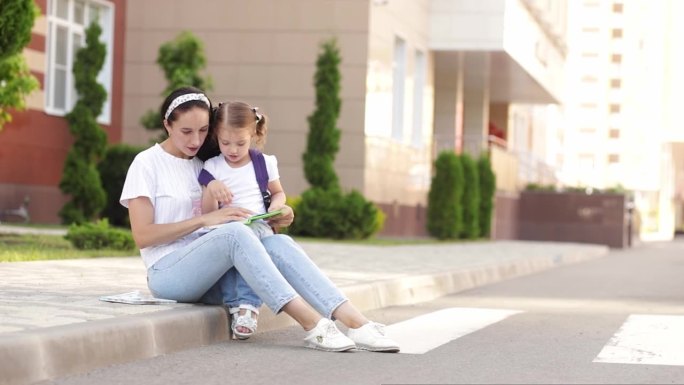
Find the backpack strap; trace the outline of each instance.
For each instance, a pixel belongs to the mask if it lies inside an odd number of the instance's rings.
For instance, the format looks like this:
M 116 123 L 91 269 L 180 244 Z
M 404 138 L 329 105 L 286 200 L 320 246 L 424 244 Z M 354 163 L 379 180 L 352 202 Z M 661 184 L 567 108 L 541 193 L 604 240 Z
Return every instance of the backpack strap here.
M 271 202 L 271 195 L 268 189 L 268 172 L 266 166 L 264 155 L 258 150 L 253 148 L 249 148 L 249 154 L 253 164 L 258 185 L 261 192 L 264 203 L 265 209 L 268 210 Z

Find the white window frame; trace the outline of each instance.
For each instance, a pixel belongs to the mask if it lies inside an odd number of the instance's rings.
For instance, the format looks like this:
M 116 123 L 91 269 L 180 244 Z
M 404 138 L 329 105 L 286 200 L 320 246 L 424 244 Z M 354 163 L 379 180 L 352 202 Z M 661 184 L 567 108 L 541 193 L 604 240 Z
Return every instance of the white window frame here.
M 103 67 L 98 75 L 97 81 L 105 88 L 107 95 L 101 114 L 97 118 L 97 122 L 101 124 L 111 124 L 111 109 L 114 25 L 114 3 L 96 0 L 60 0 L 67 4 L 67 20 L 56 16 L 56 4 L 59 0 L 47 0 L 47 21 L 45 89 L 45 112 L 51 115 L 64 116 L 73 109 L 78 97 L 75 90 L 74 77 L 72 71 L 75 58 L 74 40 L 80 37 L 80 46 L 85 45 L 85 32 L 91 19 L 91 5 L 98 8 L 98 21 L 102 29 L 100 40 L 106 45 L 106 55 Z M 57 28 L 65 28 L 67 32 L 66 53 L 66 65 L 56 63 Z M 55 73 L 57 69 L 66 71 L 66 76 L 64 102 L 64 107 L 57 107 L 55 102 L 56 94 L 55 81 L 56 77 Z M 75 20 L 74 4 L 78 2 L 84 4 L 83 13 L 84 25 L 78 24 Z
M 394 43 L 393 72 L 393 91 L 392 114 L 392 138 L 398 141 L 403 141 L 404 131 L 404 125 L 406 76 L 407 70 L 407 44 L 406 40 L 399 36 L 395 36 Z
M 414 147 L 421 148 L 423 144 L 424 94 L 426 83 L 426 76 L 427 60 L 425 52 L 419 50 L 415 50 L 414 75 L 413 110 L 413 120 L 412 143 Z

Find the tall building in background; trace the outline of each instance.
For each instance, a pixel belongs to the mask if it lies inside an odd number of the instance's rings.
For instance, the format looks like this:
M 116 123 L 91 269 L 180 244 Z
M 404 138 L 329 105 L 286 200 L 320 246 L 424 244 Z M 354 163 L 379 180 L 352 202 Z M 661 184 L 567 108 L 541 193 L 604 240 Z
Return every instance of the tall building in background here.
M 676 165 L 677 141 L 681 142 L 684 136 L 672 116 L 672 106 L 682 87 L 672 87 L 675 74 L 671 56 L 677 54 L 677 47 L 672 40 L 675 24 L 673 7 L 681 7 L 676 1 L 666 0 L 651 1 L 633 0 L 584 0 L 569 2 L 568 51 L 566 71 L 567 83 L 562 130 L 563 145 L 558 154 L 561 181 L 564 185 L 599 189 L 622 188 L 633 191 L 642 239 L 671 239 L 674 233 L 675 219 L 675 174 L 683 165 Z

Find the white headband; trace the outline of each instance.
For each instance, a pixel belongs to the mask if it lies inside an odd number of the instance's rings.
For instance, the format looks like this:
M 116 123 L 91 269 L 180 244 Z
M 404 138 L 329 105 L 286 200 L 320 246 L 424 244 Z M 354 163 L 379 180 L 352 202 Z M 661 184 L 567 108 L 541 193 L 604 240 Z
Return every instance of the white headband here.
M 180 96 L 174 99 L 167 109 L 165 114 L 164 119 L 167 120 L 172 112 L 180 105 L 189 101 L 198 100 L 206 103 L 208 107 L 210 107 L 210 103 L 208 99 L 204 94 L 198 93 L 189 93 Z

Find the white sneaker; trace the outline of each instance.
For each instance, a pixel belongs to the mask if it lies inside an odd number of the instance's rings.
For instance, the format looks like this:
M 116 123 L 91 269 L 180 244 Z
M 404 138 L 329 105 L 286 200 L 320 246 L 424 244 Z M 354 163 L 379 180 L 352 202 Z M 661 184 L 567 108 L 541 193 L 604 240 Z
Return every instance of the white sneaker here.
M 304 338 L 307 347 L 315 349 L 333 352 L 340 352 L 354 349 L 356 346 L 352 340 L 339 331 L 334 322 L 323 317 L 314 328 L 309 331 L 307 336 Z
M 401 351 L 397 343 L 385 335 L 385 325 L 371 321 L 360 327 L 355 329 L 349 328 L 347 334 L 347 335 L 356 345 L 358 349 L 376 352 L 388 352 L 395 353 Z

